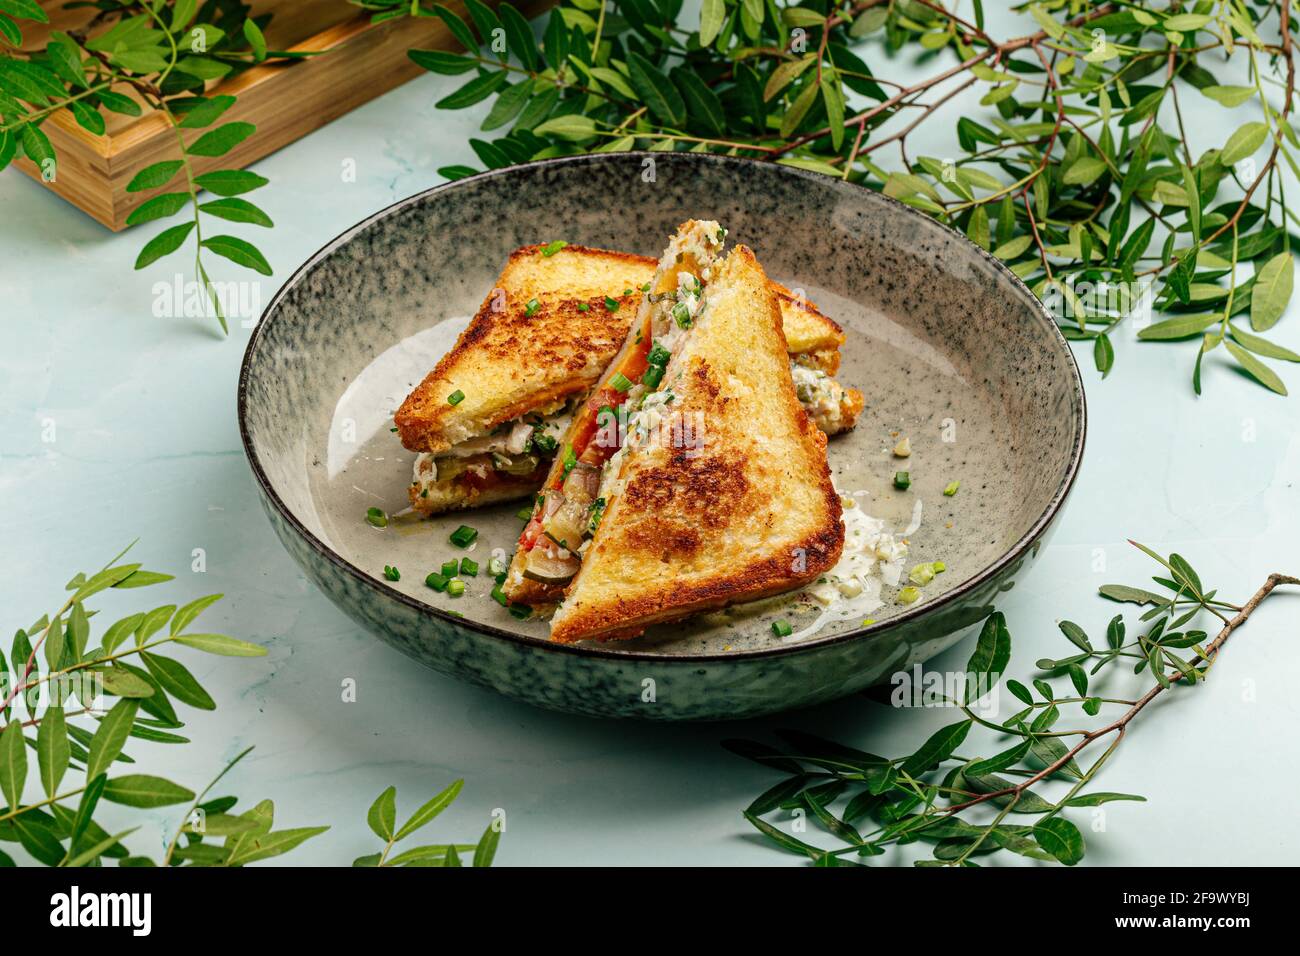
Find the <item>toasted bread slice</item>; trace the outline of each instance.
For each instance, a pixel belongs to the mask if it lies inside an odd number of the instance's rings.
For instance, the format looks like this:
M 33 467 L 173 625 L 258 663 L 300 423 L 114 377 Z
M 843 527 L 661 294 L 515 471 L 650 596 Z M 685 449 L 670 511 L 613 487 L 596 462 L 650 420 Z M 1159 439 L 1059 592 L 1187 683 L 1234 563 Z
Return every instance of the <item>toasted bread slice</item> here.
M 632 638 L 649 625 L 798 588 L 834 566 L 843 548 L 844 535 L 839 498 L 830 480 L 825 435 L 812 424 L 795 396 L 777 296 L 751 251 L 741 245 L 714 268 L 698 323 L 671 358 L 666 375 L 676 397 L 670 408 L 683 424 L 698 422 L 699 442 L 642 442 L 609 462 L 618 469 L 597 528 L 552 623 L 553 641 Z
M 410 450 L 439 454 L 459 443 L 482 435 L 546 404 L 564 400 L 590 390 L 623 341 L 640 304 L 642 287 L 654 278 L 656 259 L 574 245 L 556 249 L 535 244 L 513 251 L 497 283 L 455 345 L 403 403 L 394 418 L 403 445 Z M 844 331 L 806 299 L 777 284 L 791 355 L 801 364 L 833 375 L 837 369 Z M 853 426 L 853 418 L 840 417 L 840 431 Z

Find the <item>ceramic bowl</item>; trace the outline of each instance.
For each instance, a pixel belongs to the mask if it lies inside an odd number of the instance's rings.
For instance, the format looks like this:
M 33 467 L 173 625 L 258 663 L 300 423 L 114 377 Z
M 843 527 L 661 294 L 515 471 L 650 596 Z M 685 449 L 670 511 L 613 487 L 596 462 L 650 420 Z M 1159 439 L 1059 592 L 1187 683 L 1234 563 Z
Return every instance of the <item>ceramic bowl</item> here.
M 786 166 L 697 154 L 622 153 L 563 158 L 497 170 L 428 190 L 379 212 L 330 242 L 296 272 L 270 302 L 248 345 L 239 382 L 238 411 L 243 442 L 270 521 L 289 553 L 328 598 L 366 629 L 431 668 L 543 707 L 592 715 L 668 720 L 737 718 L 810 705 L 861 690 L 952 645 L 984 618 L 1036 556 L 1073 483 L 1084 447 L 1085 407 L 1079 371 L 1052 317 L 1009 270 L 966 238 L 876 192 Z M 847 332 L 838 379 L 865 391 L 867 406 L 855 431 L 829 441 L 835 485 L 910 544 L 909 563 L 942 559 L 946 567 L 910 606 L 885 587 L 884 606 L 790 642 L 772 633 L 771 620 L 780 616 L 802 631 L 819 613 L 805 595 L 659 627 L 635 642 L 566 646 L 551 644 L 543 620 L 516 620 L 490 598 L 491 581 L 481 573 L 458 599 L 425 587 L 425 575 L 462 552 L 447 537 L 462 522 L 480 530 L 471 554 L 484 569 L 493 551 L 508 557 L 522 524 L 516 503 L 377 529 L 365 522 L 366 508 L 403 509 L 413 459 L 391 430 L 393 411 L 453 341 L 490 290 L 511 249 L 556 239 L 657 257 L 678 223 L 690 217 L 717 219 L 755 252 L 768 274 L 810 297 Z M 891 454 L 902 435 L 913 449 L 905 463 Z M 911 472 L 910 489 L 892 487 L 898 469 Z M 385 564 L 400 569 L 400 581 L 385 580 Z M 528 362 L 529 342 L 519 342 L 520 362 Z

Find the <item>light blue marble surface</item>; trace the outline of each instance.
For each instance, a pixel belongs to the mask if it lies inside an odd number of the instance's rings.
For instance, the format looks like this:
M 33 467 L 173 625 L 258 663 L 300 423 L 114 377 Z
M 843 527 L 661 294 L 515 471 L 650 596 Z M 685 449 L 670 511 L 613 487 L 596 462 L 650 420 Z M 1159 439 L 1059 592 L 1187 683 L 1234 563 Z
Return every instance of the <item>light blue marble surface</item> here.
M 0 597 L 11 631 L 58 605 L 62 583 L 76 570 L 97 567 L 138 535 L 135 558 L 179 577 L 166 587 L 109 596 L 104 615 L 220 591 L 228 597 L 208 613 L 211 628 L 263 643 L 270 657 L 249 662 L 191 654 L 184 657 L 220 704 L 215 713 L 186 712 L 193 746 L 133 746 L 141 768 L 198 787 L 245 745 L 258 747 L 221 788 L 250 800 L 273 798 L 282 827 L 329 823 L 334 829 L 285 858 L 303 864 L 345 863 L 374 848 L 365 809 L 388 783 L 398 784 L 400 815 L 458 776 L 467 780 L 462 798 L 428 830 L 430 840 L 473 840 L 498 806 L 508 813 L 500 863 L 794 863 L 758 842 L 739 811 L 777 776 L 722 751 L 719 740 L 793 725 L 881 753 L 905 753 L 954 716 L 945 710 L 892 710 L 860 699 L 744 726 L 661 726 L 604 723 L 536 711 L 421 669 L 352 625 L 306 582 L 276 541 L 260 510 L 237 434 L 234 384 L 249 331 L 236 323 L 224 341 L 200 320 L 153 316 L 153 285 L 187 266 L 177 257 L 135 274 L 129 266 L 153 225 L 117 237 L 14 171 L 0 177 L 0 310 L 4 315 L 0 368 L 0 534 L 5 558 Z M 1125 538 L 1186 554 L 1221 595 L 1244 600 L 1273 569 L 1300 573 L 1298 400 L 1271 395 L 1210 358 L 1201 400 L 1186 385 L 1195 345 L 1142 345 L 1127 328 L 1116 337 L 1117 367 L 1104 384 L 1081 348 L 1091 421 L 1086 463 L 1049 549 L 1003 605 L 1016 641 L 1011 672 L 1027 678 L 1036 658 L 1067 652 L 1054 622 L 1066 616 L 1098 634 L 1116 607 L 1093 596 L 1101 582 L 1139 582 L 1153 567 Z M 1165 696 L 1143 717 L 1101 779 L 1100 789 L 1145 793 L 1151 802 L 1111 804 L 1099 834 L 1081 811 L 1092 863 L 1257 864 L 1290 861 L 1300 847 L 1300 823 L 1276 801 L 1300 782 L 1290 759 L 1300 706 L 1290 682 L 1300 655 L 1296 623 L 1300 596 L 1276 596 L 1232 641 L 1207 686 Z M 258 238 L 276 270 L 259 288 L 261 303 L 318 247 L 358 219 L 439 181 L 437 166 L 476 162 L 466 142 L 487 107 L 451 114 L 432 107 L 458 79 L 425 77 L 379 99 L 256 165 L 273 183 L 256 196 L 278 225 Z M 1232 127 L 1208 116 L 1195 129 L 1207 146 L 1223 140 Z M 1295 306 L 1274 334 L 1281 344 L 1300 350 Z M 933 662 L 941 670 L 959 669 L 970 652 L 964 645 Z M 358 700 L 344 704 L 341 683 L 355 678 Z M 206 572 L 189 571 L 197 548 L 206 552 Z M 1294 391 L 1300 378 L 1290 366 L 1281 373 Z M 160 810 L 150 816 L 159 826 L 174 818 Z M 355 183 L 341 174 L 355 160 Z

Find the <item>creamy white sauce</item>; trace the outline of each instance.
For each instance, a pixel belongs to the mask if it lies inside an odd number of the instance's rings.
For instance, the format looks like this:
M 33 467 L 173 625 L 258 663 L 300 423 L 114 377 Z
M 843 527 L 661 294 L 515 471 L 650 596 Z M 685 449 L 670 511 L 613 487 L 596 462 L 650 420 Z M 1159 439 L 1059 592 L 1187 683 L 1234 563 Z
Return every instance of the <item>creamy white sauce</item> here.
M 883 585 L 898 586 L 903 575 L 909 546 L 901 539 L 914 531 L 914 526 L 899 536 L 888 531 L 883 521 L 866 513 L 856 501 L 867 492 L 855 492 L 853 496 L 842 496 L 845 543 L 840 561 L 806 592 L 822 607 L 817 618 L 801 629 L 782 639 L 783 644 L 806 640 L 831 623 L 851 619 L 858 620 L 885 605 L 880 596 Z M 914 513 L 914 520 L 919 527 L 919 500 Z

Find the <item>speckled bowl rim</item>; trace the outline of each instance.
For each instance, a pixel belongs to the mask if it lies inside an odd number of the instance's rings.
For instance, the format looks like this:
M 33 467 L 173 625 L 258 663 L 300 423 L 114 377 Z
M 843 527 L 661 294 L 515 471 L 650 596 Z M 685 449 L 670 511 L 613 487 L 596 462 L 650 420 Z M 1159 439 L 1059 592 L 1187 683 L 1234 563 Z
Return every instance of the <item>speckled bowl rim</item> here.
M 349 562 L 304 526 L 278 496 L 258 458 L 248 429 L 248 377 L 263 331 L 274 317 L 280 302 L 305 274 L 369 225 L 440 193 L 535 167 L 604 164 L 619 158 L 652 158 L 656 163 L 708 164 L 738 168 L 774 165 L 760 160 L 699 153 L 659 153 L 631 151 L 552 158 L 504 167 L 434 186 L 390 205 L 358 222 L 321 247 L 293 272 L 268 303 L 251 335 L 241 362 L 237 396 L 237 415 L 242 446 L 259 486 L 286 524 L 321 556 L 387 600 L 404 604 L 420 613 L 442 619 L 448 626 L 500 638 L 534 649 L 589 658 L 660 663 L 707 664 L 737 660 L 773 658 L 804 654 L 904 627 L 955 602 L 997 576 L 1029 551 L 1055 518 L 1073 486 L 1081 464 L 1087 433 L 1087 409 L 1081 373 L 1068 342 L 1043 304 L 1005 264 L 965 236 L 904 203 L 870 189 L 792 166 L 780 165 L 782 173 L 888 206 L 892 211 L 947 231 L 996 271 L 1039 317 L 1064 355 L 1071 378 L 1071 409 L 1078 417 L 1078 429 L 1066 472 L 1041 515 L 1002 556 L 949 592 L 879 623 L 798 643 L 754 650 L 680 655 L 642 651 L 612 651 L 599 644 L 561 644 L 457 616 L 398 591 Z

